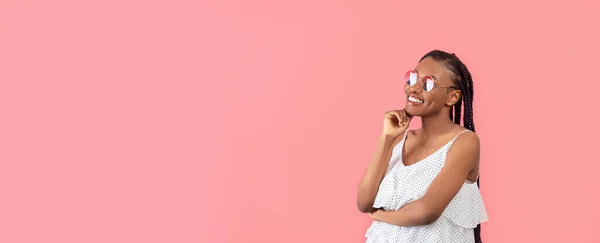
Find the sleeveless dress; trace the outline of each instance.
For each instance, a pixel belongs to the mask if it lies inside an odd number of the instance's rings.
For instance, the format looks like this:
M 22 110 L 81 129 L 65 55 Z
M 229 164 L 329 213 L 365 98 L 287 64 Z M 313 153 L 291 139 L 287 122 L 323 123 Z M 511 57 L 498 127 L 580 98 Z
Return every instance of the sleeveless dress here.
M 402 227 L 378 221 L 374 221 L 365 234 L 367 243 L 405 243 L 438 243 L 461 243 L 465 242 L 471 243 L 475 242 L 474 235 L 474 229 L 479 224 L 487 221 L 488 217 L 477 183 L 466 181 L 462 187 L 443 212 L 439 219 L 432 224 L 412 227 Z M 388 210 L 398 210 L 409 203 L 423 197 L 430 184 L 440 171 L 444 165 L 448 150 L 459 135 L 470 130 L 466 130 L 461 132 L 441 148 L 424 159 L 406 167 L 402 161 L 402 153 L 408 130 L 404 135 L 403 139 L 393 148 L 391 160 L 384 177 L 381 182 L 373 207 Z

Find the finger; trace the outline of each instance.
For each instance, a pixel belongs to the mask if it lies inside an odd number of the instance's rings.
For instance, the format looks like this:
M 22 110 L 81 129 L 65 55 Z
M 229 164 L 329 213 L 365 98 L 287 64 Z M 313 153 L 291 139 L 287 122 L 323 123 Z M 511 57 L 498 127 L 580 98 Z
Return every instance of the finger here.
M 413 116 L 408 112 L 405 112 L 407 111 L 403 109 L 402 111 L 403 111 L 406 116 L 410 119 L 412 119 Z
M 407 126 L 409 123 L 411 119 L 406 113 L 404 110 L 401 110 L 400 113 L 402 114 L 403 120 L 401 124 L 403 126 Z
M 395 115 L 398 121 L 398 123 L 400 126 L 403 121 L 403 118 L 399 111 L 394 111 L 393 113 L 394 117 Z
M 404 110 L 402 110 L 402 112 L 406 118 L 406 120 L 407 122 L 411 120 L 412 118 L 412 117 L 409 113 Z
M 399 110 L 398 113 L 401 119 L 401 123 L 402 122 L 404 123 L 408 121 L 408 117 L 406 115 L 403 111 L 404 110 Z
M 387 118 L 392 118 L 396 115 L 393 114 L 394 111 L 388 111 L 384 113 L 384 116 Z
M 405 114 L 401 111 L 403 110 L 397 110 L 396 112 L 398 113 L 403 120 L 407 119 L 406 118 Z

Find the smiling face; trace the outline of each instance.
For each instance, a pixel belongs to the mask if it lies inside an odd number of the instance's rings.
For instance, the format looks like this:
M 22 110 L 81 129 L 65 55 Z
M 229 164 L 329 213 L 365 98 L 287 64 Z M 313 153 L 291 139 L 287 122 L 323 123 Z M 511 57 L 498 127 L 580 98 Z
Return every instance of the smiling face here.
M 439 62 L 430 57 L 422 60 L 414 69 L 413 80 L 417 80 L 417 82 L 411 82 L 405 83 L 405 92 L 407 101 L 405 111 L 412 116 L 426 116 L 439 113 L 443 111 L 449 114 L 449 108 L 460 100 L 461 94 L 460 90 L 456 89 L 456 85 L 452 82 L 453 73 L 446 68 L 442 62 Z M 422 82 L 426 76 L 430 76 L 434 83 L 433 87 L 431 82 L 425 87 L 431 88 L 429 92 L 423 89 Z

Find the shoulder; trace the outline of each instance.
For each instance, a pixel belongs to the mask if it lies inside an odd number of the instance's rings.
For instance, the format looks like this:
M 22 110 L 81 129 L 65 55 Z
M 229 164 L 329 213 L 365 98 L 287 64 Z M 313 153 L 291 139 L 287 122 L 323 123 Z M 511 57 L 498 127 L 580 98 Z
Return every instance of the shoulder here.
M 458 134 L 448 152 L 447 157 L 447 162 L 454 163 L 461 163 L 472 164 L 477 163 L 479 159 L 480 147 L 480 140 L 479 136 L 475 133 L 471 131 L 467 130 L 468 131 L 463 131 Z
M 454 142 L 455 146 L 457 144 L 460 146 L 479 146 L 480 140 L 479 136 L 474 132 L 466 129 L 464 129 L 464 130 L 458 133 Z
M 455 125 L 454 132 L 455 130 L 454 144 L 461 144 L 463 145 L 468 144 L 475 145 L 473 144 L 479 145 L 479 135 L 474 132 L 468 129 L 463 126 L 456 124 Z

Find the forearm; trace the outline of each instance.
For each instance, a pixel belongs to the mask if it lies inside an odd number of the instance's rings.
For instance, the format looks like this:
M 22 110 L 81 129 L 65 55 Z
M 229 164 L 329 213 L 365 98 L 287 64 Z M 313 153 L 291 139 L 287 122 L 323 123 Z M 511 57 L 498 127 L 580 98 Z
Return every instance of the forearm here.
M 391 151 L 395 138 L 390 136 L 380 135 L 374 156 L 365 173 L 361 181 L 359 186 L 357 203 L 360 211 L 365 213 L 374 211 L 373 204 L 378 191 L 379 186 L 384 175 L 388 167 Z
M 424 201 L 418 200 L 408 204 L 396 211 L 392 211 L 378 210 L 372 214 L 372 218 L 377 221 L 385 222 L 386 223 L 404 227 L 427 225 L 432 223 L 436 221 L 439 217 L 432 213 L 428 208 Z

